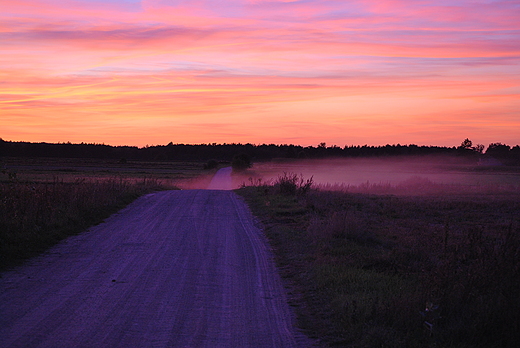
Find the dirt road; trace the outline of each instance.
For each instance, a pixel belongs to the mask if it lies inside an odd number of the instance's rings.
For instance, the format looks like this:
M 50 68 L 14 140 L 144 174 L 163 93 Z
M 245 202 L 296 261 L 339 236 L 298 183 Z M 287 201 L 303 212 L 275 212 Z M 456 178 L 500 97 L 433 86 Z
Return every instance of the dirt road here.
M 80 235 L 72 237 L 21 267 L 2 274 L 0 280 L 0 347 L 279 347 L 302 347 L 308 344 L 307 339 L 293 328 L 293 318 L 287 304 L 279 276 L 270 257 L 268 247 L 259 229 L 254 226 L 252 217 L 246 205 L 232 191 L 214 190 L 188 190 L 159 192 L 142 197 L 101 224 Z
M 232 178 L 232 167 L 226 167 L 220 169 L 216 172 L 208 186 L 208 189 L 217 190 L 231 190 L 238 187 L 233 187 Z

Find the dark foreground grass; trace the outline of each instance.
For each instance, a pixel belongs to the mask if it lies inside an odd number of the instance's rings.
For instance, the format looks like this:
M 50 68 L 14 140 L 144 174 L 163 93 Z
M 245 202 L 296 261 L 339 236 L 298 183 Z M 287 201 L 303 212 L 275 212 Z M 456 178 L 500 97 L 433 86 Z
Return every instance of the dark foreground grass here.
M 242 188 L 238 192 L 245 197 L 256 215 L 261 218 L 292 296 L 292 304 L 296 307 L 301 327 L 330 346 L 357 347 L 516 347 L 520 339 L 520 199 L 519 193 L 472 194 L 464 190 L 464 194 L 405 196 L 331 192 L 296 188 L 290 191 L 285 187 L 295 176 L 287 175 L 272 185 L 259 185 Z
M 92 225 L 97 224 L 141 195 L 164 188 L 157 179 L 145 178 L 128 180 L 121 177 L 113 177 L 101 179 L 77 179 L 73 182 L 66 182 L 56 179 L 50 182 L 0 182 L 0 270 L 13 266 L 28 258 L 41 252 L 69 235 L 76 234 Z

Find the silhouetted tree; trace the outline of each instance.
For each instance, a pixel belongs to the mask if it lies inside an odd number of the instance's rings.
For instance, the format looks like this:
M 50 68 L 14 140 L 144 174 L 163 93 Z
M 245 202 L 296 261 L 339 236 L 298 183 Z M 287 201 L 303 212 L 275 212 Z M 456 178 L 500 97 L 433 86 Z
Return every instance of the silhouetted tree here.
M 209 169 L 214 169 L 214 168 L 218 167 L 218 161 L 217 161 L 213 159 L 210 160 L 204 164 L 204 169 L 211 170 Z
M 247 169 L 252 167 L 250 156 L 244 153 L 240 153 L 242 154 L 236 155 L 234 156 L 232 160 L 232 167 L 233 171 L 243 171 Z
M 481 154 L 483 153 L 485 146 L 482 144 L 478 144 L 473 148 L 477 153 Z
M 246 166 L 251 165 L 251 157 L 258 161 L 276 158 L 294 158 L 361 157 L 397 156 L 416 155 L 432 155 L 436 154 L 451 155 L 477 156 L 483 153 L 485 147 L 479 143 L 475 147 L 470 140 L 466 139 L 457 147 L 421 146 L 412 144 L 408 145 L 397 144 L 380 146 L 356 145 L 345 146 L 342 148 L 334 145 L 328 146 L 324 142 L 314 146 L 285 145 L 265 144 L 260 145 L 246 144 L 175 144 L 171 142 L 167 145 L 160 145 L 148 146 L 139 148 L 135 146 L 112 146 L 103 144 L 43 143 L 15 142 L 0 139 L 0 157 L 36 157 L 112 159 L 116 161 L 124 158 L 129 161 L 144 160 L 197 161 L 204 163 L 212 159 L 219 161 L 228 161 L 237 154 L 246 154 L 248 161 L 244 161 Z M 518 145 L 512 149 L 507 145 L 499 143 L 492 143 L 485 155 L 493 156 L 508 164 L 520 163 L 520 158 Z
M 486 151 L 486 155 L 489 155 L 498 158 L 507 158 L 509 154 L 510 148 L 510 146 L 497 142 L 498 143 L 493 143 L 489 144 L 488 148 Z
M 465 149 L 471 149 L 473 145 L 472 141 L 467 138 L 461 143 L 460 148 Z

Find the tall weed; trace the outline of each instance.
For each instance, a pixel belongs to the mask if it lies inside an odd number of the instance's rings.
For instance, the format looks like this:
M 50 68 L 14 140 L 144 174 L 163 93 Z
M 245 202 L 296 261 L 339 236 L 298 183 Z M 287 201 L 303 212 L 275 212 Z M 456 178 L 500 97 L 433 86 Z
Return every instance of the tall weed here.
M 304 179 L 302 175 L 298 175 L 294 173 L 290 173 L 284 172 L 283 175 L 280 175 L 274 184 L 275 189 L 277 189 L 280 194 L 287 195 L 303 195 L 307 193 L 312 188 L 313 184 L 313 178 Z

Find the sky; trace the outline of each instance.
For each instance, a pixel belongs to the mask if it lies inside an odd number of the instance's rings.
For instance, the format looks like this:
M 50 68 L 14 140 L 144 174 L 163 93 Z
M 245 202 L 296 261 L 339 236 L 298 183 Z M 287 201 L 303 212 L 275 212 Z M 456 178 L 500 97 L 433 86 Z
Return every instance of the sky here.
M 323 142 L 336 146 L 402 144 L 457 146 L 467 137 L 478 145 L 499 142 L 512 146 L 520 143 L 520 1 L 404 0 L 213 0 L 0 0 L 0 138 L 11 141 L 97 143 L 140 146 L 172 143 L 232 143 L 316 145 Z

